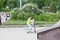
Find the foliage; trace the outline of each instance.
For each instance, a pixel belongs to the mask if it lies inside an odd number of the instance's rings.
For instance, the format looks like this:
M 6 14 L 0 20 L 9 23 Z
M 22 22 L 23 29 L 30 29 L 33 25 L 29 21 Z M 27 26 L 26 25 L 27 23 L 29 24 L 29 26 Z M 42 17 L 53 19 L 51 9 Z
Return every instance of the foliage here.
M 22 0 L 22 7 L 24 4 L 31 3 L 37 4 L 38 8 L 41 9 L 43 8 L 41 7 L 47 6 L 51 6 L 51 11 L 55 12 L 56 10 L 56 6 L 59 6 L 60 4 L 60 0 Z M 7 7 L 5 6 L 8 6 L 10 10 L 17 7 L 18 9 L 20 6 L 20 0 L 0 0 L 0 11 L 5 11 L 3 10 Z M 60 11 L 60 8 L 58 8 L 59 9 Z
M 14 20 L 18 19 L 17 18 L 17 12 L 15 12 L 11 13 L 12 16 L 10 17 Z
M 19 7 L 19 0 L 0 0 L 0 11 L 4 11 L 5 8 L 6 10 L 6 6 L 8 6 L 10 10 L 11 9 L 14 8 Z
M 2 24 L 4 25 L 26 25 L 26 21 L 22 20 L 9 20 L 5 22 Z M 42 26 L 41 27 L 45 25 L 45 24 L 49 25 L 47 24 L 54 24 L 56 22 L 49 22 L 39 21 L 35 21 L 35 24 Z M 19 27 L 20 27 L 21 26 L 19 26 Z
M 51 9 L 48 9 L 52 12 L 56 12 L 57 10 L 56 11 L 56 6 L 59 6 L 60 4 L 60 0 L 28 0 L 28 2 L 30 2 L 34 3 L 38 5 L 38 8 L 42 9 L 42 7 L 49 7 L 50 5 Z M 59 7 L 58 9 L 60 10 Z
M 8 8 L 2 8 L 2 11 L 6 12 L 10 12 L 10 9 Z
M 31 16 L 37 21 L 43 21 L 54 22 L 58 21 L 60 18 L 60 13 L 52 14 L 43 14 L 37 15 L 32 13 L 32 14 L 25 13 L 21 12 L 22 13 L 11 13 L 13 14 L 11 18 L 11 19 L 18 20 L 27 20 L 29 16 Z
M 51 12 L 56 12 L 56 2 L 52 1 L 51 1 L 50 5 L 51 9 Z
M 31 2 L 37 4 L 38 5 L 38 9 L 39 7 L 41 10 L 44 5 L 45 0 L 28 0 L 29 4 Z
M 21 10 L 27 13 L 36 13 L 38 16 L 40 13 L 40 11 L 38 7 L 36 7 L 38 6 L 32 3 L 27 3 L 29 4 L 25 4 L 22 8 Z

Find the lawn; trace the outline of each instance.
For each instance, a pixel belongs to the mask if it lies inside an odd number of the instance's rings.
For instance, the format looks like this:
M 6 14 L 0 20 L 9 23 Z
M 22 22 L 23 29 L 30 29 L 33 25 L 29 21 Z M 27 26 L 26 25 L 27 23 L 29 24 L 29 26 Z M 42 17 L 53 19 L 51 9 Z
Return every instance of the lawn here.
M 26 24 L 26 21 L 20 20 L 9 20 L 4 23 L 2 24 L 7 25 L 21 25 Z
M 9 20 L 4 23 L 2 24 L 5 25 L 26 25 L 26 21 L 20 20 Z M 52 24 L 56 22 L 47 22 L 39 21 L 35 21 L 35 24 L 37 25 L 48 24 Z

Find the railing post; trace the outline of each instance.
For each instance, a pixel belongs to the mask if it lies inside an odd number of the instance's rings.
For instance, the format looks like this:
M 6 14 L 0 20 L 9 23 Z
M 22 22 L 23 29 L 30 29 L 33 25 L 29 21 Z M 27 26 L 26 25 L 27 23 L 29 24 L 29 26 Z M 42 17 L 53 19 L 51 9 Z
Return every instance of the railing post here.
M 1 15 L 0 17 L 0 26 L 1 24 Z

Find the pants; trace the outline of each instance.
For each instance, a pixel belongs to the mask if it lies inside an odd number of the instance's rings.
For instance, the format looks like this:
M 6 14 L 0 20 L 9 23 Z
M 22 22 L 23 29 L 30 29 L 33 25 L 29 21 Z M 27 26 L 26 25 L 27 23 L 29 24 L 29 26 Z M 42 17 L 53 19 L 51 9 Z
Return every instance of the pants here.
M 28 27 L 30 31 L 32 31 L 32 27 L 34 27 L 30 24 L 28 24 Z

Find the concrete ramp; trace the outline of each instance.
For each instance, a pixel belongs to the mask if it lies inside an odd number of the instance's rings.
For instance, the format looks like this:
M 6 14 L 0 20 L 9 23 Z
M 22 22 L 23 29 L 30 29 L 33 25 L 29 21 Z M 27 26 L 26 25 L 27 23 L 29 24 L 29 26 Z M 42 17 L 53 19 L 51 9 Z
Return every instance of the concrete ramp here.
M 53 25 L 49 28 L 38 31 L 37 36 L 38 40 L 60 40 L 60 20 L 55 24 Z

